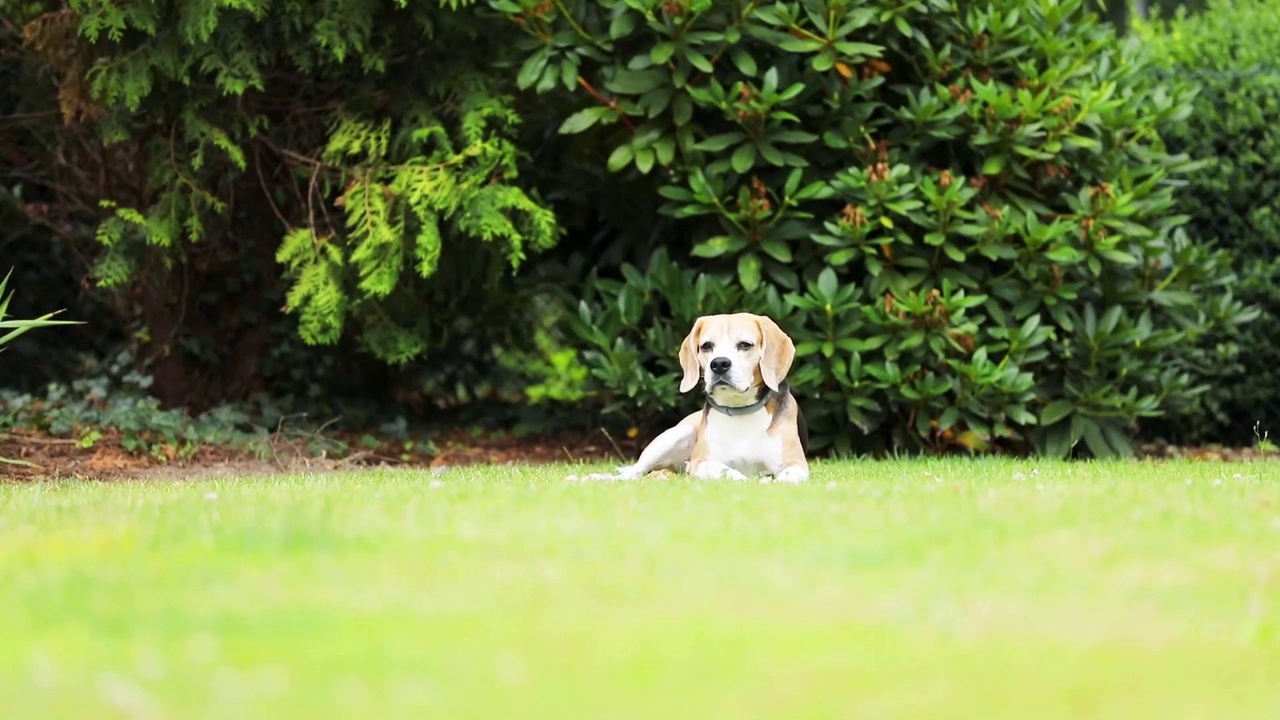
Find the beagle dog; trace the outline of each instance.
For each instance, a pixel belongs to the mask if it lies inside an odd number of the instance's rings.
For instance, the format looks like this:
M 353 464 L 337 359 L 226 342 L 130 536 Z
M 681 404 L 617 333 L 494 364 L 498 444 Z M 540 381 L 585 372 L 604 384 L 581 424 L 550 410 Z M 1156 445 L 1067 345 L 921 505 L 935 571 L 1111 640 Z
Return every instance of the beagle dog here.
M 701 316 L 680 346 L 679 358 L 683 373 L 680 392 L 689 392 L 702 380 L 705 397 L 704 406 L 655 438 L 642 452 L 636 464 L 619 468 L 617 475 L 591 474 L 584 479 L 633 479 L 659 468 L 683 469 L 696 478 L 746 480 L 749 475 L 771 475 L 779 482 L 799 483 L 808 480 L 807 434 L 802 415 L 785 379 L 795 357 L 795 344 L 771 318 L 747 313 Z

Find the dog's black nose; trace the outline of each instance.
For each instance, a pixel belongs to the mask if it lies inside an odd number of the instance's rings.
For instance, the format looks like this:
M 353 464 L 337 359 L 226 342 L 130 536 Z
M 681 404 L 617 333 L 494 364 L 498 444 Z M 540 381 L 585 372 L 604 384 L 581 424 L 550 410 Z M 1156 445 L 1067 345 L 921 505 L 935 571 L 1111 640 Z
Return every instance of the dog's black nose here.
M 710 369 L 717 374 L 722 374 L 728 371 L 732 365 L 731 360 L 726 357 L 716 357 L 710 363 Z

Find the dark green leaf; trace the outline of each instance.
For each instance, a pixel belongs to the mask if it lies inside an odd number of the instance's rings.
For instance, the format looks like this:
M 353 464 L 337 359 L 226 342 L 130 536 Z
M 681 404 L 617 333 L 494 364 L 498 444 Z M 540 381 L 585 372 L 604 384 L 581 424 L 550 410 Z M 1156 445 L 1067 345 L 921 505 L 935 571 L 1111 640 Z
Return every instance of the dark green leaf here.
M 788 263 L 792 262 L 793 258 L 792 253 L 789 247 L 784 241 L 775 239 L 766 240 L 761 243 L 761 249 L 769 255 L 780 262 Z
M 767 142 L 761 142 L 755 145 L 761 157 L 770 164 L 776 166 L 783 166 L 785 159 L 783 155 L 777 148 Z
M 572 91 L 577 83 L 578 69 L 578 65 L 576 61 L 566 61 L 561 65 L 560 72 L 561 83 L 566 90 Z
M 679 201 L 693 201 L 693 193 L 686 188 L 674 185 L 664 185 L 658 189 L 659 194 L 668 199 Z
M 625 69 L 619 70 L 608 80 L 604 83 L 606 88 L 617 93 L 638 95 L 663 86 L 669 81 L 669 75 L 665 68 L 653 67 L 642 70 L 635 70 Z
M 817 283 L 817 288 L 822 295 L 824 300 L 830 300 L 834 298 L 838 289 L 838 283 L 836 273 L 829 268 L 825 268 L 819 275 Z
M 695 149 L 712 152 L 717 152 L 725 149 L 746 139 L 746 134 L 739 131 L 734 131 L 713 136 L 705 139 L 695 145 Z
M 1127 252 L 1116 250 L 1099 250 L 1098 254 L 1106 260 L 1122 265 L 1132 265 L 1138 263 L 1138 258 Z
M 637 24 L 638 14 L 624 10 L 614 18 L 610 24 L 609 33 L 611 39 L 616 40 L 628 35 L 633 32 Z
M 731 167 L 738 173 L 745 173 L 753 167 L 756 159 L 756 148 L 750 144 L 745 144 L 738 147 L 733 154 L 731 160 Z
M 836 50 L 843 54 L 851 56 L 859 56 L 880 57 L 883 53 L 884 48 L 881 46 L 859 42 L 837 42 L 834 46 Z
M 703 72 L 708 73 L 714 72 L 714 67 L 708 59 L 700 51 L 689 49 L 685 51 L 684 56 L 694 67 Z
M 1110 447 L 1096 421 L 1088 420 L 1084 423 L 1082 435 L 1086 445 L 1091 453 L 1097 458 L 1102 459 L 1113 458 L 1116 454 L 1114 449 Z
M 666 136 L 656 141 L 652 146 L 656 154 L 658 163 L 664 167 L 672 164 L 675 156 L 675 144 L 673 136 Z
M 1068 400 L 1063 399 L 1050 402 L 1042 411 L 1040 421 L 1041 426 L 1051 426 L 1072 414 L 1074 411 L 1074 404 Z
M 948 257 L 948 258 L 957 263 L 964 263 L 966 259 L 965 253 L 958 247 L 951 243 L 945 243 L 942 247 L 943 251 Z
M 541 76 L 549 60 L 549 51 L 545 47 L 528 58 L 522 65 L 517 77 L 517 84 L 520 89 L 527 89 L 533 86 Z
M 639 171 L 647 174 L 654 164 L 655 154 L 651 148 L 642 148 L 634 151 L 634 157 L 636 166 Z
M 784 187 L 784 196 L 789 197 L 794 195 L 798 189 L 804 172 L 798 168 L 790 173 Z
M 716 236 L 701 242 L 692 249 L 691 254 L 697 257 L 712 258 L 736 251 L 746 247 L 746 242 L 739 238 L 727 236 Z
M 688 123 L 692 117 L 693 111 L 693 103 L 689 96 L 684 94 L 677 94 L 673 101 L 673 119 L 676 125 L 682 126 Z
M 603 117 L 613 112 L 608 107 L 590 107 L 572 114 L 560 125 L 559 134 L 573 134 L 581 132 L 593 125 Z
M 608 158 L 607 165 L 608 170 L 612 172 L 617 172 L 624 168 L 635 158 L 631 144 L 625 144 L 617 147 Z
M 811 133 L 795 130 L 783 130 L 769 133 L 768 137 L 772 142 L 793 143 L 802 143 L 807 144 L 812 143 L 818 140 L 818 136 Z
M 734 65 L 744 74 L 750 77 L 754 77 L 758 69 L 755 61 L 748 52 L 740 46 L 734 46 L 729 51 L 729 56 Z
M 760 286 L 761 280 L 761 261 L 754 253 L 747 253 L 739 256 L 738 269 L 738 276 L 741 283 L 746 290 L 751 291 L 755 291 Z
M 778 70 L 774 67 L 770 67 L 765 73 L 763 79 L 762 94 L 766 96 L 771 96 L 776 92 L 778 84 Z
M 839 267 L 845 265 L 862 254 L 862 250 L 856 249 L 845 249 L 836 251 L 826 256 L 826 261 L 828 265 Z
M 777 47 L 788 52 L 813 52 L 821 49 L 822 45 L 821 41 L 808 39 L 804 39 L 787 36 L 786 38 L 777 43 Z
M 670 41 L 664 41 L 656 44 L 650 51 L 650 58 L 655 65 L 661 65 L 667 63 L 674 55 L 676 48 L 675 44 Z

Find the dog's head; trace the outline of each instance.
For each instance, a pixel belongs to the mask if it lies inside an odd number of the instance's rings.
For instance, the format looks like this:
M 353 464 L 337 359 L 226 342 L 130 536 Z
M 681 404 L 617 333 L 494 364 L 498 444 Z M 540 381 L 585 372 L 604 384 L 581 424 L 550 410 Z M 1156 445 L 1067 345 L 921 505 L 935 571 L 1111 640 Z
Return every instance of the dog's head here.
M 761 383 L 776 392 L 786 376 L 794 359 L 795 349 L 793 342 L 771 318 L 747 313 L 736 313 L 700 317 L 680 347 L 679 357 L 683 372 L 680 392 L 687 392 L 696 386 L 700 378 L 704 379 L 706 393 L 735 404 L 740 400 L 751 402 Z

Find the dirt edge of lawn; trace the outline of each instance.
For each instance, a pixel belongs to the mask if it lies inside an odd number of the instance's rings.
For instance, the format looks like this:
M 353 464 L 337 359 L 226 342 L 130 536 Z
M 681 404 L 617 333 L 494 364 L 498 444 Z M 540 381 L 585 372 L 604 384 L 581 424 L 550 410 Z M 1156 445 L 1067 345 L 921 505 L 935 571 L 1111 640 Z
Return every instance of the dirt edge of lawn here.
M 441 474 L 452 468 L 478 464 L 501 465 L 535 465 L 569 462 L 627 462 L 642 450 L 640 439 L 615 439 L 601 432 L 546 434 L 517 436 L 510 433 L 455 430 L 434 437 L 432 449 L 407 452 L 393 440 L 381 440 L 376 448 L 347 437 L 347 453 L 337 456 L 318 453 L 298 440 L 276 440 L 257 451 L 205 445 L 188 454 L 128 452 L 116 438 L 106 437 L 87 448 L 71 440 L 18 431 L 0 433 L 0 456 L 22 464 L 0 463 L 0 482 L 29 482 L 48 479 L 121 480 L 188 480 L 304 473 L 328 473 L 382 467 L 423 470 Z M 1280 461 L 1280 452 L 1261 452 L 1256 447 L 1188 447 L 1150 444 L 1141 447 L 1140 457 L 1151 460 L 1194 460 L 1206 462 Z

